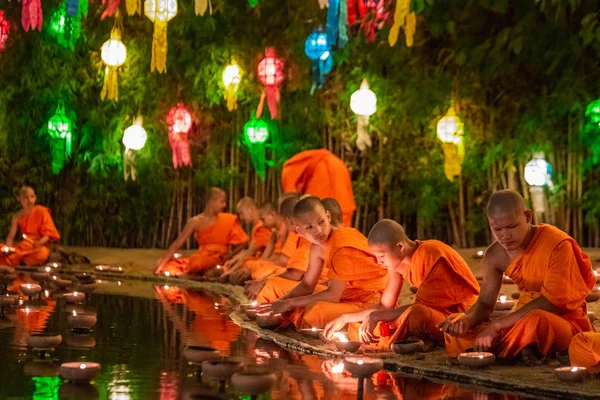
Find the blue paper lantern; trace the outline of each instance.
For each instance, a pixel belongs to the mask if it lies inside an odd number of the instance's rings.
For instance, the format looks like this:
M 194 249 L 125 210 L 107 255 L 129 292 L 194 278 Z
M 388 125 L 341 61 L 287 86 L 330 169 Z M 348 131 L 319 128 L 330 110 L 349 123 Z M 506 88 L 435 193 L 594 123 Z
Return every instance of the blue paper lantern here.
M 308 37 L 305 42 L 305 52 L 308 57 L 312 60 L 318 60 L 322 58 L 327 59 L 331 50 L 331 46 L 326 33 L 319 30 L 315 29 Z

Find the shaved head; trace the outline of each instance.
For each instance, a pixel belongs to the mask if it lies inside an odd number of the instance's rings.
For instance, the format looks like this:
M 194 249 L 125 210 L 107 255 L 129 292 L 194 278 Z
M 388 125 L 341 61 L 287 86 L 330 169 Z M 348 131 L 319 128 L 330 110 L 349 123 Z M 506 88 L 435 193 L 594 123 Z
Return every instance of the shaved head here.
M 259 211 L 254 200 L 250 197 L 246 196 L 239 200 L 237 204 L 237 209 L 239 216 L 241 220 L 247 223 L 255 223 L 260 218 Z
M 279 216 L 278 211 L 274 204 L 270 202 L 268 202 L 261 205 L 259 212 L 260 218 L 264 226 L 268 228 L 277 228 L 281 222 L 281 218 Z
M 262 213 L 273 213 L 277 214 L 279 212 L 278 211 L 274 204 L 270 202 L 265 202 L 267 203 L 264 203 L 260 206 L 259 211 Z
M 319 198 L 312 196 L 307 196 L 309 197 L 304 197 L 295 205 L 294 210 L 294 217 L 300 217 L 304 214 L 311 212 L 319 211 L 320 210 L 325 211 L 325 209 Z
M 226 207 L 226 193 L 222 189 L 215 187 L 210 187 L 207 192 L 207 196 L 206 205 L 207 209 L 217 213 L 223 212 Z
M 395 247 L 397 243 L 406 241 L 407 237 L 404 228 L 400 224 L 393 220 L 389 219 L 383 219 L 376 223 L 371 230 L 368 236 L 368 241 L 369 245 L 386 245 L 390 248 Z
M 250 197 L 249 196 L 245 196 L 238 201 L 237 206 L 238 209 L 245 208 L 257 208 L 255 201 Z
M 337 200 L 333 198 L 322 198 L 321 202 L 324 208 L 330 213 L 331 217 L 331 224 L 336 227 L 339 227 L 343 226 L 343 217 L 341 208 Z
M 524 199 L 521 194 L 513 190 L 509 190 L 507 189 L 494 192 L 488 201 L 486 209 L 487 215 L 495 215 L 500 213 L 513 212 L 523 212 L 527 210 Z
M 294 208 L 294 216 L 293 220 L 296 225 L 298 232 L 313 244 L 323 245 L 328 239 L 332 231 L 331 222 L 331 215 L 324 207 L 318 197 L 310 196 L 299 201 Z
M 279 213 L 283 216 L 291 219 L 294 215 L 294 209 L 296 205 L 299 201 L 299 199 L 296 195 L 295 197 L 290 196 L 282 201 L 280 204 L 279 209 Z
M 297 193 L 293 192 L 286 192 L 279 196 L 278 201 L 278 208 L 280 208 L 283 202 L 288 199 L 290 198 L 294 198 L 298 199 L 299 197 L 299 195 Z
M 226 196 L 225 192 L 221 189 L 216 187 L 210 187 L 207 192 L 207 201 L 210 201 L 219 197 Z
M 35 193 L 34 189 L 30 186 L 24 185 L 19 190 L 19 196 L 27 195 L 29 192 L 33 192 Z

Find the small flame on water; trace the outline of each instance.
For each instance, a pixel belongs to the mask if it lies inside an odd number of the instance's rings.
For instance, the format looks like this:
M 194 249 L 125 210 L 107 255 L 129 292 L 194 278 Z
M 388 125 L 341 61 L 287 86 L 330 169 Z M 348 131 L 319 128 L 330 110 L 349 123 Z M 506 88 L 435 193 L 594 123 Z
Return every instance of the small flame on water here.
M 479 360 L 480 359 L 483 359 L 485 357 L 482 355 L 478 355 Z
M 316 332 L 317 330 L 318 329 L 314 327 L 310 330 L 312 330 L 312 332 Z
M 75 291 L 74 293 L 73 291 L 73 295 L 76 296 L 78 295 L 78 292 Z
M 57 276 L 53 276 L 53 279 L 56 280 L 57 280 Z
M 344 370 L 344 364 L 345 363 L 341 362 L 335 365 L 331 368 L 331 372 L 335 374 L 339 374 L 343 372 Z
M 47 272 L 49 272 L 53 269 L 50 267 L 46 267 L 45 270 Z
M 74 309 L 72 313 L 73 316 L 77 316 L 77 313 Z

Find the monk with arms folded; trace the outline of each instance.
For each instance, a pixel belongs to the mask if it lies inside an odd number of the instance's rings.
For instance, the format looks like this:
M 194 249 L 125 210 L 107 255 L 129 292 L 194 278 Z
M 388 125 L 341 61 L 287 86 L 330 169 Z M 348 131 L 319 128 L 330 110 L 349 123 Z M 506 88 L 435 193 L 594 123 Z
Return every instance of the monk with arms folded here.
M 437 328 L 437 324 L 445 320 L 448 315 L 459 312 L 466 312 L 477 299 L 479 292 L 479 285 L 463 258 L 451 247 L 437 240 L 413 241 L 407 237 L 402 226 L 393 220 L 385 219 L 380 221 L 372 228 L 368 239 L 369 249 L 377 258 L 378 262 L 388 270 L 389 279 L 380 303 L 355 313 L 342 315 L 327 325 L 323 334 L 329 337 L 349 323 L 349 336 L 351 340 L 366 343 L 378 348 L 389 349 L 390 344 L 396 341 L 417 338 L 423 340 L 429 349 L 433 344 L 444 345 L 444 334 Z M 419 288 L 414 303 L 395 308 L 404 280 L 408 281 Z
M 58 240 L 60 236 L 55 226 L 48 208 L 35 204 L 37 199 L 33 188 L 24 185 L 20 190 L 18 199 L 22 207 L 22 209 L 14 214 L 12 218 L 10 230 L 5 244 L 0 244 L 0 265 L 9 265 L 11 266 L 23 264 L 28 265 L 40 265 L 46 262 L 50 256 L 49 242 Z M 20 243 L 14 245 L 14 240 L 17 232 L 17 228 L 20 228 L 23 239 Z
M 236 246 L 244 244 L 248 241 L 248 237 L 239 223 L 236 215 L 222 212 L 226 206 L 226 195 L 221 189 L 211 188 L 208 192 L 208 196 L 204 211 L 188 220 L 184 228 L 177 238 L 170 246 L 162 258 L 158 260 L 155 274 L 166 274 L 175 276 L 183 274 L 200 275 L 212 268 L 223 263 L 230 253 L 230 246 Z M 177 251 L 193 233 L 199 246 L 198 251 L 189 258 L 172 258 Z
M 594 330 L 587 313 L 585 298 L 591 290 L 596 280 L 593 274 L 589 257 L 583 253 L 576 242 L 565 233 L 550 225 L 532 225 L 532 212 L 526 208 L 523 198 L 519 193 L 509 190 L 494 192 L 487 205 L 487 214 L 491 230 L 496 240 L 486 251 L 483 261 L 483 279 L 480 296 L 474 306 L 463 316 L 451 316 L 439 325 L 447 334 L 445 338 L 449 357 L 455 357 L 471 347 L 478 351 L 492 351 L 501 359 L 512 359 L 520 355 L 527 361 L 547 356 L 566 349 L 576 333 Z M 519 287 L 520 296 L 516 309 L 510 314 L 488 322 L 496 304 L 504 273 Z
M 354 228 L 332 228 L 330 214 L 326 211 L 318 198 L 308 197 L 297 203 L 294 209 L 294 221 L 300 234 L 308 239 L 312 244 L 309 261 L 309 266 L 302 282 L 287 294 L 273 303 L 261 305 L 260 310 L 278 313 L 294 310 L 290 319 L 297 328 L 314 327 L 321 328 L 340 315 L 358 311 L 380 302 L 381 295 L 387 282 L 387 271 L 379 266 L 376 259 L 369 251 L 366 238 Z M 323 266 L 328 267 L 328 289 L 314 294 Z

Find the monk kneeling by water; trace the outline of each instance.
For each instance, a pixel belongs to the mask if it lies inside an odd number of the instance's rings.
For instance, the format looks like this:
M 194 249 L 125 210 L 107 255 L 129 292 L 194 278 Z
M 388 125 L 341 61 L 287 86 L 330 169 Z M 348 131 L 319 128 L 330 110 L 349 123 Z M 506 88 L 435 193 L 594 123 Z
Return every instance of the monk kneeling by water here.
M 230 246 L 239 246 L 248 242 L 248 237 L 239 223 L 236 215 L 222 212 L 226 206 L 226 195 L 221 189 L 211 188 L 208 192 L 205 209 L 202 213 L 190 218 L 177 238 L 170 246 L 162 258 L 158 260 L 155 274 L 164 274 L 175 276 L 184 274 L 191 275 L 203 275 L 207 270 L 222 264 L 237 249 L 230 249 Z M 179 257 L 173 258 L 176 253 L 193 233 L 199 246 L 198 252 L 188 258 Z
M 438 326 L 445 331 L 448 356 L 455 357 L 471 347 L 477 351 L 489 351 L 504 359 L 513 359 L 520 355 L 526 361 L 532 361 L 567 349 L 575 333 L 593 331 L 584 300 L 596 281 L 592 271 L 590 259 L 572 238 L 557 228 L 546 224 L 532 225 L 532 212 L 526 208 L 523 198 L 519 193 L 509 190 L 501 190 L 492 195 L 487 206 L 487 214 L 491 230 L 496 240 L 486 251 L 483 260 L 483 279 L 480 296 L 472 308 L 462 316 L 451 316 Z M 504 273 L 518 286 L 520 296 L 515 311 L 489 322 L 497 300 Z
M 479 293 L 479 285 L 463 258 L 451 247 L 437 240 L 413 241 L 408 238 L 402 226 L 393 220 L 385 219 L 378 222 L 372 229 L 368 238 L 369 249 L 377 257 L 378 263 L 387 269 L 389 278 L 380 303 L 355 313 L 342 315 L 329 323 L 323 334 L 329 337 L 349 323 L 349 338 L 354 341 L 361 341 L 376 348 L 389 349 L 391 343 L 408 339 L 421 339 L 426 345 L 426 350 L 435 344 L 444 345 L 444 334 L 437 328 L 437 324 L 453 313 L 467 311 L 476 300 Z M 395 308 L 404 280 L 419 288 L 414 303 Z
M 34 189 L 28 186 L 24 186 L 20 189 L 18 199 L 22 207 L 22 209 L 15 213 L 12 218 L 9 233 L 5 244 L 0 244 L 0 265 L 8 265 L 13 266 L 22 264 L 29 265 L 40 265 L 46 262 L 50 256 L 49 242 L 58 240 L 60 236 L 55 226 L 48 208 L 36 204 L 37 198 Z M 23 240 L 15 245 L 14 242 L 19 227 L 22 234 Z
M 263 312 L 281 313 L 291 310 L 295 311 L 290 315 L 290 320 L 298 329 L 311 327 L 324 328 L 326 324 L 341 315 L 358 311 L 380 302 L 381 296 L 387 281 L 387 271 L 379 266 L 375 257 L 370 253 L 366 238 L 354 228 L 332 228 L 330 215 L 317 197 L 308 197 L 297 203 L 294 209 L 294 221 L 300 234 L 312 243 L 308 269 L 302 282 L 279 300 L 260 306 L 259 310 Z M 314 293 L 324 264 L 328 267 L 328 289 Z

